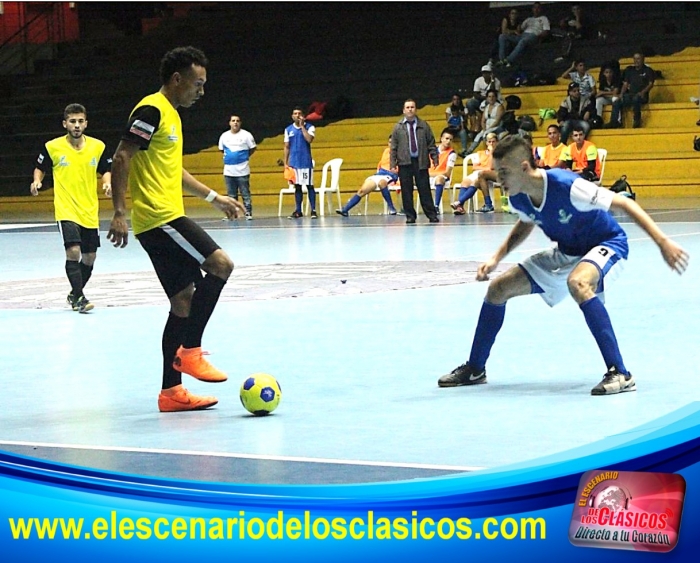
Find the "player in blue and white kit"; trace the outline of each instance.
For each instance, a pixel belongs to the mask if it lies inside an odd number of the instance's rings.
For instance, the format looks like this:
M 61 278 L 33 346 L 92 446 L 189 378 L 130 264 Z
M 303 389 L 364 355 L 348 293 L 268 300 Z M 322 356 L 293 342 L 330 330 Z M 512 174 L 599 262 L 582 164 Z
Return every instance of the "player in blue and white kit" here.
M 315 137 L 315 126 L 306 123 L 303 111 L 300 107 L 295 107 L 292 114 L 293 123 L 286 128 L 284 134 L 284 165 L 292 168 L 295 172 L 295 210 L 288 218 L 302 218 L 303 186 L 307 187 L 309 202 L 311 210 L 310 214 L 311 218 L 317 218 L 316 207 L 316 195 L 313 183 L 313 162 L 311 154 L 311 144 Z
M 250 189 L 250 167 L 249 160 L 256 149 L 256 143 L 251 133 L 241 128 L 242 122 L 240 116 L 232 115 L 229 122 L 230 130 L 223 133 L 220 137 L 218 147 L 223 152 L 224 170 L 224 177 L 228 195 L 238 201 L 238 194 L 240 190 L 246 211 L 245 215 L 247 220 L 252 220 L 252 205 Z
M 578 304 L 603 356 L 607 369 L 602 381 L 591 390 L 592 395 L 606 395 L 636 390 L 635 380 L 624 365 L 603 297 L 604 289 L 619 273 L 628 256 L 627 235 L 609 212 L 611 208 L 624 211 L 656 242 L 666 263 L 679 274 L 686 270 L 689 257 L 687 252 L 666 236 L 646 212 L 633 200 L 590 183 L 571 171 L 558 169 L 544 170 L 536 168 L 530 147 L 521 137 L 513 136 L 499 143 L 493 154 L 495 170 L 504 189 L 509 196 L 510 208 L 519 214 L 519 219 L 504 242 L 490 259 L 480 265 L 477 271 L 477 280 L 485 281 L 507 254 L 525 240 L 537 224 L 551 240 L 558 243 L 557 247 L 535 254 L 490 282 L 481 311 L 468 361 L 438 380 L 438 386 L 447 387 L 487 383 L 485 365 L 504 319 L 506 302 L 513 297 L 535 293 L 540 294 L 547 304 L 553 306 L 570 294 Z

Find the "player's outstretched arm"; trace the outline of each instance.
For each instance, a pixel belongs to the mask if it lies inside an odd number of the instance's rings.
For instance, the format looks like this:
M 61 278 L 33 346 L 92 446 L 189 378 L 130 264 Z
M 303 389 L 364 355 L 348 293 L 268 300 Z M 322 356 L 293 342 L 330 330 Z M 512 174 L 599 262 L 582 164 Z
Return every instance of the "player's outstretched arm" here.
M 131 159 L 140 150 L 137 144 L 122 140 L 118 146 L 113 158 L 111 173 L 111 195 L 114 211 L 113 218 L 107 236 L 108 240 L 116 247 L 123 248 L 128 244 L 128 227 L 126 221 L 126 191 Z
M 684 272 L 688 266 L 689 254 L 665 234 L 661 230 L 651 217 L 645 212 L 637 202 L 627 197 L 615 193 L 611 204 L 611 208 L 620 209 L 629 215 L 654 241 L 658 246 L 664 259 L 671 269 L 680 274 Z
M 42 186 L 42 183 L 45 175 L 43 171 L 35 167 L 33 174 L 33 181 L 30 187 L 30 192 L 32 196 L 37 196 Z
M 518 220 L 508 235 L 506 239 L 491 258 L 478 267 L 476 279 L 479 281 L 485 281 L 489 279 L 489 275 L 507 255 L 527 238 L 534 228 L 535 223 L 528 223 Z
M 245 214 L 245 206 L 231 197 L 219 195 L 201 182 L 195 179 L 190 173 L 183 169 L 183 188 L 193 195 L 204 199 L 226 214 L 229 219 Z
M 111 197 L 112 190 L 111 185 L 111 172 L 105 172 L 102 176 L 102 188 L 104 193 L 107 197 Z

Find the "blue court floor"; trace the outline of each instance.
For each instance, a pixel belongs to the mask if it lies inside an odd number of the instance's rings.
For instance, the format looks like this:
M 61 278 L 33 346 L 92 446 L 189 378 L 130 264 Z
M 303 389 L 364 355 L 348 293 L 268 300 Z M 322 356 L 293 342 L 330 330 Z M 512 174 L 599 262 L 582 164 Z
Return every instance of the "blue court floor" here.
M 213 386 L 185 377 L 185 385 L 195 393 L 216 395 L 220 402 L 212 411 L 160 414 L 156 402 L 160 384 L 160 339 L 169 308 L 144 251 L 133 237 L 126 249 L 114 249 L 105 238 L 105 223 L 94 274 L 85 291 L 97 308 L 85 316 L 72 312 L 65 303 L 68 286 L 60 237 L 54 223 L 0 224 L 0 365 L 4 404 L 0 412 L 0 449 L 118 471 L 198 479 L 269 483 L 333 483 L 407 479 L 504 466 L 563 451 L 635 429 L 700 398 L 695 352 L 700 332 L 700 222 L 700 210 L 652 212 L 664 231 L 690 252 L 692 264 L 682 277 L 667 268 L 655 244 L 625 216 L 620 219 L 630 238 L 630 259 L 622 276 L 605 294 L 626 365 L 637 379 L 638 392 L 597 398 L 589 394 L 606 369 L 578 308 L 571 299 L 551 309 L 536 295 L 510 301 L 504 325 L 487 366 L 489 383 L 475 388 L 438 389 L 436 380 L 466 359 L 487 284 L 474 282 L 474 268 L 500 245 L 516 218 L 507 214 L 445 216 L 439 225 L 429 225 L 421 214 L 415 227 L 405 225 L 402 217 L 326 217 L 316 220 L 258 219 L 248 222 L 198 218 L 237 265 L 205 333 L 203 342 L 213 364 L 229 374 L 229 382 Z M 284 398 L 275 414 L 256 419 L 245 412 L 238 399 L 240 382 L 255 371 L 273 374 L 281 383 Z M 506 260 L 508 266 L 551 244 L 538 230 Z

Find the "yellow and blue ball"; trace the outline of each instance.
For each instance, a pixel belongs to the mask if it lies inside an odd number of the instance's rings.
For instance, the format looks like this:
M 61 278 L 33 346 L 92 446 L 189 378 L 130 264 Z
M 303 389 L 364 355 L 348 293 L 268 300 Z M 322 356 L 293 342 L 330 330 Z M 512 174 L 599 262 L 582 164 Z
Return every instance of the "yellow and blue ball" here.
M 264 416 L 269 414 L 277 408 L 280 402 L 282 394 L 280 385 L 275 378 L 271 375 L 263 373 L 257 373 L 248 377 L 241 386 L 240 391 L 240 399 L 243 406 L 251 413 L 256 416 Z

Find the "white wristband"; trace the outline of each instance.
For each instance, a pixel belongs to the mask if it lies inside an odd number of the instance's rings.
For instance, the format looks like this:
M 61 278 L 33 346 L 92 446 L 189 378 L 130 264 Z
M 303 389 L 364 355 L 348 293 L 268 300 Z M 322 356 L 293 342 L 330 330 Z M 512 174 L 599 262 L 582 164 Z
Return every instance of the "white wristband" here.
M 218 195 L 217 191 L 211 190 L 210 189 L 210 193 L 206 196 L 205 201 L 210 203 L 214 201 Z

